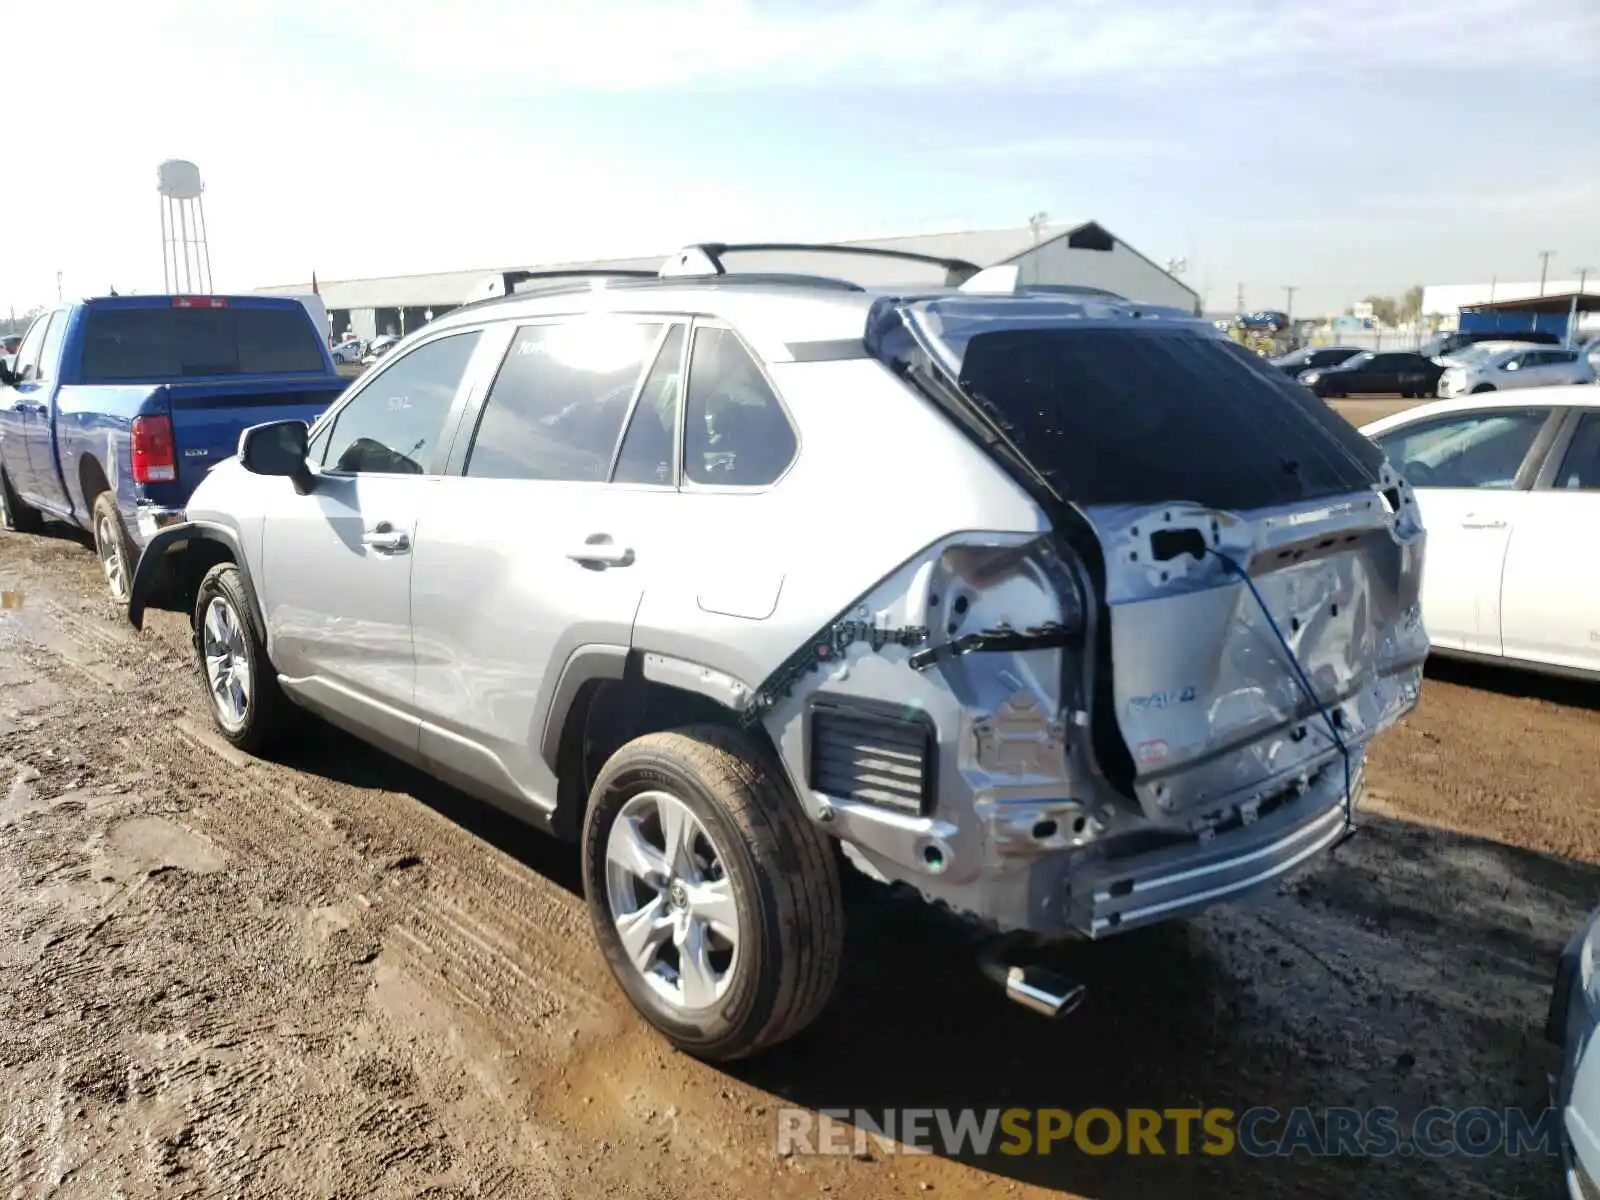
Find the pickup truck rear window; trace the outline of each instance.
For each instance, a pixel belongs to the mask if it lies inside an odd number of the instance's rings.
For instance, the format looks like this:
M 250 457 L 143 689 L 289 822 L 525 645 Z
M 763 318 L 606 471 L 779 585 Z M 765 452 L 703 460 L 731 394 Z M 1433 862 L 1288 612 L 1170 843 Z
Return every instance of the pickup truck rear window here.
M 97 383 L 189 377 L 326 372 L 326 366 L 313 324 L 303 309 L 296 308 L 91 308 L 86 317 L 81 375 L 84 382 Z
M 1084 504 L 1190 501 L 1221 509 L 1244 510 L 1355 491 L 1372 486 L 1381 466 L 1383 453 L 1303 387 L 1233 342 L 1184 331 L 1148 332 L 1103 328 L 1010 329 L 975 334 L 967 341 L 960 369 L 961 388 L 1005 431 L 1023 455 L 1063 497 Z

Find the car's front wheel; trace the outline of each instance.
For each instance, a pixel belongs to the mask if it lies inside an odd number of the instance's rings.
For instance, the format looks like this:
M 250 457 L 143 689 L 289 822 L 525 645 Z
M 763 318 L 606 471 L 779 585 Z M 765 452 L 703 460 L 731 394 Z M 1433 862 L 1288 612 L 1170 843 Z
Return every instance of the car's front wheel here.
M 799 1033 L 823 1011 L 837 981 L 843 938 L 843 910 L 837 864 L 826 837 L 810 823 L 776 767 L 752 738 L 718 726 L 700 726 L 637 737 L 612 755 L 595 782 L 583 826 L 582 857 L 585 892 L 594 930 L 610 967 L 634 1006 L 676 1046 L 704 1060 L 727 1061 L 762 1051 Z
M 200 676 L 206 687 L 214 722 L 224 737 L 235 746 L 253 753 L 273 742 L 291 714 L 290 706 L 278 683 L 263 642 L 250 618 L 249 603 L 242 574 L 233 563 L 223 563 L 212 568 L 199 583 L 193 613 L 194 638 Z

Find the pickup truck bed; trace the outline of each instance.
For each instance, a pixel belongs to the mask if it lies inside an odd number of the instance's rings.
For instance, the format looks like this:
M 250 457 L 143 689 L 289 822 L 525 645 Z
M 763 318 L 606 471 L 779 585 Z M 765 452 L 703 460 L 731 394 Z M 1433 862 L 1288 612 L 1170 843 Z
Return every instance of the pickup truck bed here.
M 211 467 L 235 453 L 240 433 L 251 425 L 285 419 L 314 420 L 346 386 L 310 316 L 297 301 L 273 297 L 140 297 L 94 299 L 60 307 L 38 318 L 16 355 L 13 378 L 0 384 L 0 499 L 12 528 L 27 529 L 47 515 L 93 532 L 115 597 L 121 599 L 139 551 L 160 528 L 181 518 L 189 495 Z M 116 512 L 113 524 L 103 503 L 97 519 L 96 503 L 104 495 Z

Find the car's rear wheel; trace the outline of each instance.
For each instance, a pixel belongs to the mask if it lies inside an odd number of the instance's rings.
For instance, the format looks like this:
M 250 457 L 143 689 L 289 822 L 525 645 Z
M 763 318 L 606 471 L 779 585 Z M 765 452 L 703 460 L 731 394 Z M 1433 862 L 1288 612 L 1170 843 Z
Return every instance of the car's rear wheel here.
M 283 729 L 292 711 L 250 617 L 249 603 L 242 575 L 233 563 L 223 563 L 212 568 L 199 583 L 193 613 L 194 637 L 200 676 L 204 683 L 215 724 L 224 737 L 238 748 L 253 752 L 266 748 Z
M 823 1011 L 836 983 L 842 950 L 843 910 L 837 865 L 827 839 L 808 820 L 778 770 L 751 738 L 718 726 L 701 726 L 637 737 L 614 754 L 596 779 L 584 821 L 582 847 L 584 885 L 593 928 L 610 967 L 634 1006 L 674 1045 L 702 1059 L 727 1062 L 766 1049 L 799 1033 Z
M 37 533 L 43 528 L 43 516 L 38 510 L 26 505 L 16 493 L 4 468 L 0 466 L 0 526 L 11 531 L 25 533 Z
M 132 578 L 138 557 L 124 526 L 112 492 L 108 490 L 100 493 L 95 499 L 92 511 L 92 526 L 95 549 L 112 598 L 119 604 L 126 604 L 130 598 Z
M 1486 383 L 1481 383 L 1471 389 L 1472 394 L 1477 394 L 1495 391 L 1496 389 L 1494 385 Z

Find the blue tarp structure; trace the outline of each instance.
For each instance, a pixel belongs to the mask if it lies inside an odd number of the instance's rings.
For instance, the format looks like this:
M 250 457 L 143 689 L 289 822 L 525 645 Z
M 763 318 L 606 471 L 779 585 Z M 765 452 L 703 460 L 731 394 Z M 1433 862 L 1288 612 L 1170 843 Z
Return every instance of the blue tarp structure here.
M 1577 314 L 1600 312 L 1600 294 L 1587 292 L 1581 293 L 1566 293 L 1464 306 L 1460 310 L 1458 329 L 1463 332 L 1523 332 L 1533 330 L 1548 332 L 1565 341 L 1568 334 L 1569 321 L 1576 307 Z

